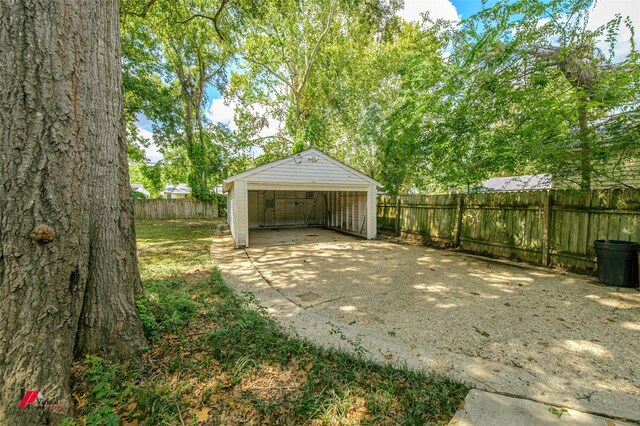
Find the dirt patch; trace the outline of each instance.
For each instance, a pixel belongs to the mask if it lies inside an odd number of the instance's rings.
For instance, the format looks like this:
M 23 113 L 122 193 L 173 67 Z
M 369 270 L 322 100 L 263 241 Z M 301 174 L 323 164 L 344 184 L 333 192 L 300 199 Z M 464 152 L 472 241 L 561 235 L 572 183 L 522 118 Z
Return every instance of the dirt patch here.
M 242 392 L 249 393 L 262 400 L 271 403 L 288 398 L 299 398 L 303 393 L 303 387 L 306 381 L 306 372 L 296 366 L 283 370 L 279 365 L 263 363 L 255 373 L 243 378 L 240 384 L 240 388 Z

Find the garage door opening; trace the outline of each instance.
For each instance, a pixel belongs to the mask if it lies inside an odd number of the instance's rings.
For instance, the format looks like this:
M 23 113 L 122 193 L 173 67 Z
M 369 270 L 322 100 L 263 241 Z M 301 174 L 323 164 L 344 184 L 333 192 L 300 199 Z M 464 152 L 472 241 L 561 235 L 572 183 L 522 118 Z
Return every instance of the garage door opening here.
M 248 212 L 249 230 L 264 229 L 299 228 L 327 228 L 360 236 L 367 238 L 367 191 L 322 191 L 248 190 Z
M 275 229 L 312 228 L 321 228 L 330 229 L 370 239 L 376 238 L 376 192 L 380 184 L 371 178 L 345 165 L 316 149 L 311 149 L 277 161 L 228 178 L 224 182 L 223 188 L 228 194 L 228 222 L 237 247 L 248 247 L 251 239 L 251 231 Z

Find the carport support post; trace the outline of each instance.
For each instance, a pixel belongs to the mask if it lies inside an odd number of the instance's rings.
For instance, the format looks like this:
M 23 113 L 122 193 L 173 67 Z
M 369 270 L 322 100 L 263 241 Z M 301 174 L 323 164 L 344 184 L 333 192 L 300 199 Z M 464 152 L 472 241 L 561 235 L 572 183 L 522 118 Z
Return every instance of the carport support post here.
M 373 239 L 377 237 L 377 188 L 375 184 L 370 184 L 367 191 L 367 239 Z
M 463 194 L 458 194 L 457 204 L 456 211 L 456 216 L 455 229 L 453 241 L 453 247 L 459 247 L 460 245 L 461 233 L 463 213 Z
M 395 234 L 396 236 L 400 236 L 401 227 L 400 225 L 400 221 L 401 213 L 400 215 L 401 209 L 401 197 L 398 195 L 396 195 L 396 211 L 395 230 Z

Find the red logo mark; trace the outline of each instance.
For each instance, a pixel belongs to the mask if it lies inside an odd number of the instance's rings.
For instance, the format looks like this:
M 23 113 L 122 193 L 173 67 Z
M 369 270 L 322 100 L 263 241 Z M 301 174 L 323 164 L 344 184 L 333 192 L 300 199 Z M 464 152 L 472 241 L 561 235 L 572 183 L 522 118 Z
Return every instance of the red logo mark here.
M 42 394 L 37 390 L 28 390 L 24 395 L 18 407 L 20 409 L 22 409 L 29 405 L 33 404 L 36 400 L 38 398 L 43 398 Z

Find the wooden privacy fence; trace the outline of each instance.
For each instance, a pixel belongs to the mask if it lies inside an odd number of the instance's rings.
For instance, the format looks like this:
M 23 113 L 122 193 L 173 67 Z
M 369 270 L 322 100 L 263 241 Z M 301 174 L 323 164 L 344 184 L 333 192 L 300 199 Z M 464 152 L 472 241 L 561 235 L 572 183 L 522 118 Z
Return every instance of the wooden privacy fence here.
M 468 251 L 547 265 L 556 265 L 579 271 L 592 271 L 596 269 L 594 241 L 600 239 L 614 239 L 640 242 L 640 189 L 615 189 L 580 193 L 562 190 L 419 196 L 380 196 L 378 200 L 378 227 L 403 236 L 416 236 L 427 242 L 433 242 L 461 248 Z
M 191 198 L 184 198 L 182 199 L 151 199 L 147 200 L 137 199 L 133 200 L 136 219 L 182 219 L 205 218 L 214 218 L 218 217 L 218 207 L 216 202 L 207 202 Z

